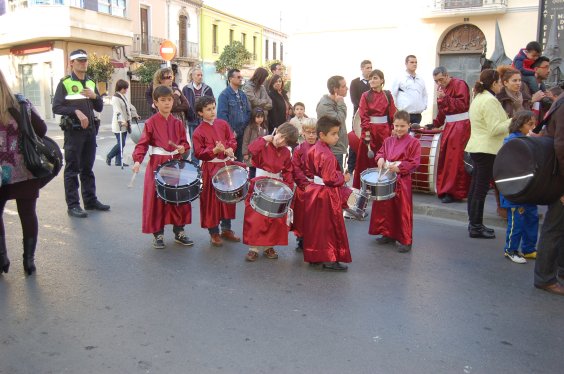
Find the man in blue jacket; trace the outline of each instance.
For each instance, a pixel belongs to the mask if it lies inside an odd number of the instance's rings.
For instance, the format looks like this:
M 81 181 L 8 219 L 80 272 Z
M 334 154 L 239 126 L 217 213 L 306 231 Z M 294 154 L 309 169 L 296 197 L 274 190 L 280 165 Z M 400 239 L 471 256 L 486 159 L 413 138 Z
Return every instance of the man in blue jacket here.
M 228 87 L 218 96 L 218 102 L 217 117 L 228 122 L 235 134 L 237 142 L 237 148 L 235 154 L 238 161 L 243 161 L 242 150 L 243 137 L 244 131 L 250 120 L 251 106 L 244 92 L 240 89 L 242 85 L 242 77 L 241 72 L 237 69 L 230 69 L 227 76 L 228 80 Z

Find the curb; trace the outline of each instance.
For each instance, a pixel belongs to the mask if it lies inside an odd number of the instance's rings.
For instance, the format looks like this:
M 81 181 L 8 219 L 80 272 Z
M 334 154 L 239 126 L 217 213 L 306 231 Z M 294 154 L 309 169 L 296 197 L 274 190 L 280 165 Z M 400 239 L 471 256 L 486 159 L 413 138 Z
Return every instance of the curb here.
M 417 203 L 414 202 L 413 207 L 413 212 L 414 214 L 446 219 L 455 220 L 461 222 L 468 223 L 468 217 L 467 212 L 460 210 L 436 206 L 436 205 Z M 490 227 L 505 228 L 507 225 L 507 221 L 496 215 L 488 214 L 484 214 L 483 221 L 486 226 Z

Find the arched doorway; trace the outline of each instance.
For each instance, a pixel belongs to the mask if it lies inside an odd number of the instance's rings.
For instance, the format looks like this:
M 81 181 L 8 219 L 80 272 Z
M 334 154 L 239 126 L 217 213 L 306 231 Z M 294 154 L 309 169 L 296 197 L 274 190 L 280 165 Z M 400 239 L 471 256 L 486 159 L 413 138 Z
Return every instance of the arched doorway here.
M 446 67 L 450 75 L 460 78 L 466 81 L 471 88 L 479 77 L 481 67 L 480 62 L 480 57 L 486 44 L 485 36 L 479 28 L 470 24 L 464 24 L 454 28 L 447 33 L 441 41 L 439 55 L 439 64 Z

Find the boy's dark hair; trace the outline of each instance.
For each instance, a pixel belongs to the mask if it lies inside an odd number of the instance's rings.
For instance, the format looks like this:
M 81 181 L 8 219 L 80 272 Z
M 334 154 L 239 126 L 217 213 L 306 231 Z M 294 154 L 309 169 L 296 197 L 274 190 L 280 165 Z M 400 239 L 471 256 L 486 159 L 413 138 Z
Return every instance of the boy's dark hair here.
M 211 104 L 215 104 L 215 100 L 214 97 L 208 96 L 202 96 L 195 100 L 195 109 L 196 113 L 204 112 L 203 111 L 203 109 L 207 106 Z
M 393 117 L 394 120 L 402 120 L 406 122 L 408 124 L 410 124 L 410 116 L 408 112 L 404 110 L 399 110 L 398 112 L 397 110 Z
M 364 66 L 368 64 L 372 65 L 371 61 L 369 60 L 363 60 L 360 65 L 361 69 L 365 67 Z
M 327 116 L 321 116 L 317 121 L 317 135 L 319 136 L 321 132 L 327 135 L 332 128 L 341 126 L 341 123 L 336 118 Z
M 540 63 L 546 62 L 550 62 L 550 58 L 547 58 L 549 57 L 542 55 L 544 56 L 540 56 L 532 65 L 531 63 L 531 68 L 536 68 L 542 64 Z
M 542 51 L 542 48 L 539 42 L 535 41 L 532 41 L 527 44 L 525 49 L 530 52 L 531 51 L 535 51 L 539 53 L 543 52 Z
M 298 106 L 300 106 L 304 108 L 305 110 L 305 105 L 301 102 L 296 102 L 293 107 L 294 109 Z
M 533 118 L 534 118 L 534 113 L 531 111 L 525 110 L 521 110 L 514 114 L 509 126 L 509 133 L 513 133 L 519 131 L 520 131 L 521 127 L 528 122 Z
M 331 95 L 333 95 L 335 90 L 336 88 L 337 90 L 340 86 L 340 82 L 345 79 L 344 78 L 344 77 L 336 75 L 329 78 L 327 82 L 327 87 L 330 94 Z
M 240 70 L 238 69 L 230 69 L 228 72 L 227 77 L 228 81 L 234 74 L 235 73 L 240 72 Z
M 288 145 L 293 145 L 297 142 L 299 134 L 298 130 L 295 126 L 288 122 L 285 122 L 276 128 L 276 133 L 282 135 L 286 141 L 287 146 Z
M 562 94 L 563 91 L 564 93 L 564 89 L 562 87 L 556 86 L 548 90 L 556 97 L 557 97 Z
M 152 96 L 154 101 L 159 101 L 157 100 L 161 97 L 165 97 L 172 96 L 173 92 L 171 88 L 167 87 L 168 86 L 159 85 L 154 88 Z
M 407 57 L 406 55 L 405 62 L 406 63 L 408 62 L 410 58 L 414 58 L 417 59 L 415 55 L 408 55 Z
M 121 89 L 125 89 L 129 88 L 129 83 L 126 81 L 122 79 L 119 79 L 116 83 L 115 87 L 115 91 L 117 92 L 123 90 Z

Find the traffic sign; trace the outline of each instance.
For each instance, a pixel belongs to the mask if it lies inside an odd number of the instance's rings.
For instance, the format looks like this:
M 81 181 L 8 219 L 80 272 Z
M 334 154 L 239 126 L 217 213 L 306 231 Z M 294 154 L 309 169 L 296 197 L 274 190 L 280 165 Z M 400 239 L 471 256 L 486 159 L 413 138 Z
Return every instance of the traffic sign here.
M 161 42 L 159 51 L 162 58 L 166 61 L 170 61 L 176 56 L 177 48 L 175 44 L 172 41 L 168 40 L 163 40 L 165 41 Z

